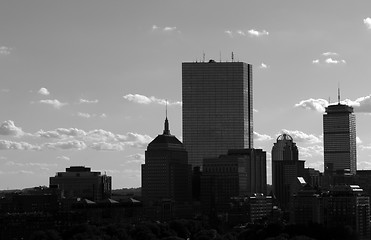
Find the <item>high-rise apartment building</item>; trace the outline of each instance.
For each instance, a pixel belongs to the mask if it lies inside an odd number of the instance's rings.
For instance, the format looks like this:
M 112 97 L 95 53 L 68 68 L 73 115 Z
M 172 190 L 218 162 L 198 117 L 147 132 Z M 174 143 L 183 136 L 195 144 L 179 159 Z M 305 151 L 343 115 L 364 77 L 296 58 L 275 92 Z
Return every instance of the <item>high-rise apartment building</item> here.
M 274 145 L 272 149 L 272 180 L 273 192 L 277 199 L 279 206 L 284 210 L 288 210 L 290 198 L 297 190 L 297 177 L 303 177 L 304 173 L 304 161 L 299 159 L 299 154 L 298 149 L 291 136 L 287 134 L 283 134 L 277 137 L 277 141 Z
M 324 152 L 324 166 L 325 174 L 331 174 L 339 170 L 343 171 L 345 169 L 349 170 L 351 174 L 356 174 L 356 126 L 355 117 L 352 107 L 343 104 L 329 105 L 323 117 Z
M 193 167 L 202 165 L 203 158 L 217 157 L 222 154 L 226 154 L 229 149 L 236 149 L 253 148 L 253 98 L 252 75 L 252 65 L 241 62 L 216 62 L 212 60 L 208 62 L 188 62 L 182 63 L 182 80 L 183 122 L 183 141 L 188 153 L 189 162 Z

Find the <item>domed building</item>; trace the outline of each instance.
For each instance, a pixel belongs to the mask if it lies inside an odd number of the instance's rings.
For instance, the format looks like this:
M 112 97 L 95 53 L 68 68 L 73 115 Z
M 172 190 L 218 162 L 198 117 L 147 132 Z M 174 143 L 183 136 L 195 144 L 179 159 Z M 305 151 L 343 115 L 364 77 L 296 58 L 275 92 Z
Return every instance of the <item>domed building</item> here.
M 145 154 L 145 164 L 142 164 L 142 194 L 144 207 L 150 217 L 159 219 L 164 217 L 164 215 L 172 215 L 172 208 L 178 204 L 192 201 L 191 200 L 191 165 L 188 165 L 188 154 L 183 144 L 175 136 L 170 134 L 168 119 L 166 117 L 163 134 L 157 136 L 152 142 L 148 144 Z M 150 213 L 151 211 L 154 213 L 161 213 L 160 217 Z M 164 207 L 168 210 L 166 214 L 164 212 Z
M 299 159 L 299 154 L 298 149 L 291 136 L 285 133 L 278 136 L 276 141 L 272 149 L 272 182 L 273 192 L 277 200 L 279 206 L 283 211 L 288 210 L 290 200 L 290 196 L 298 190 L 298 177 L 303 177 L 304 173 L 304 161 Z

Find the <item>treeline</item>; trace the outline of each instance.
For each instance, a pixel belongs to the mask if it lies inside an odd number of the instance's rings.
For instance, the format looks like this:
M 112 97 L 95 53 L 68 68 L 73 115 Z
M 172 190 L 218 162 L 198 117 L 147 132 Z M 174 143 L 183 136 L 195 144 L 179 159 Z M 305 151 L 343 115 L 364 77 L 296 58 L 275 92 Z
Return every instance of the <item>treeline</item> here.
M 356 233 L 349 227 L 343 226 L 331 229 L 325 229 L 322 225 L 314 224 L 306 226 L 290 225 L 286 226 L 280 223 L 262 224 L 257 224 L 238 227 L 233 228 L 216 221 L 214 226 L 206 221 L 196 220 L 173 220 L 168 223 L 164 223 L 147 221 L 136 224 L 101 224 L 82 224 L 71 228 L 62 232 L 55 230 L 37 231 L 32 234 L 29 239 L 34 240 L 92 240 L 180 240 L 184 239 L 197 240 L 207 240 L 211 239 L 218 240 L 284 240 L 288 239 L 293 240 L 306 240 L 317 239 L 321 240 L 342 239 L 359 239 Z

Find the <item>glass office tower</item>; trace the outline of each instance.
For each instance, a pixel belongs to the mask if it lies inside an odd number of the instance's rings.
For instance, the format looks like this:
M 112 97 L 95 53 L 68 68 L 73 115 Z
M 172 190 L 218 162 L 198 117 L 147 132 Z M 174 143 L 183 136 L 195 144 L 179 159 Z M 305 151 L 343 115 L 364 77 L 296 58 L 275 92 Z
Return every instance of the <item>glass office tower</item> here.
M 208 62 L 190 62 L 182 63 L 182 90 L 183 112 L 183 142 L 188 152 L 189 163 L 193 166 L 202 166 L 202 159 L 208 157 L 216 157 L 222 154 L 227 154 L 228 149 L 234 149 L 253 148 L 253 98 L 252 75 L 252 65 L 241 62 L 216 62 L 211 60 Z

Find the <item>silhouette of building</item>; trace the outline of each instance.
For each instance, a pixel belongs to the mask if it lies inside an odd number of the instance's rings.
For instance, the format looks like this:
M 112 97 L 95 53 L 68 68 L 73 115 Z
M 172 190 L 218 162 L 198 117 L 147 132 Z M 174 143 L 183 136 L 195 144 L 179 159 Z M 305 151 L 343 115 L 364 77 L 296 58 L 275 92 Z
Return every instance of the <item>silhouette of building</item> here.
M 62 193 L 65 198 L 85 198 L 94 201 L 99 201 L 103 199 L 111 197 L 112 184 L 111 186 L 111 176 L 108 176 L 99 172 L 92 172 L 90 168 L 82 166 L 71 166 L 70 168 L 66 168 L 66 172 L 58 172 L 54 177 L 50 177 L 49 184 L 50 182 L 50 186 L 58 186 Z
M 221 155 L 217 158 L 205 158 L 203 162 L 203 171 L 201 177 L 201 190 L 200 197 L 203 210 L 208 213 L 215 212 L 224 212 L 229 211 L 232 198 L 236 198 L 251 196 L 255 193 L 266 193 L 266 153 L 260 149 L 240 149 L 238 150 L 229 150 L 227 155 Z
M 159 135 L 149 144 L 145 153 L 145 164 L 142 164 L 142 195 L 144 207 L 147 214 L 150 218 L 165 219 L 172 217 L 176 210 L 174 206 L 176 207 L 182 203 L 191 202 L 191 165 L 188 164 L 187 152 L 184 146 L 175 136 L 170 134 L 168 119 L 166 118 L 163 134 Z
M 297 177 L 303 177 L 304 173 L 304 161 L 299 159 L 298 149 L 291 136 L 287 134 L 283 134 L 279 136 L 278 135 L 277 140 L 272 149 L 272 182 L 273 192 L 275 196 L 279 206 L 283 210 L 288 210 L 289 205 L 290 197 L 293 194 L 298 190 Z
M 188 62 L 182 63 L 182 82 L 183 140 L 187 150 L 189 162 L 193 167 L 202 166 L 202 160 L 205 158 L 214 158 L 227 153 L 228 149 L 236 149 L 253 148 L 253 97 L 252 74 L 252 65 L 241 62 L 216 62 L 211 59 L 208 63 L 204 62 Z
M 325 225 L 330 228 L 334 228 L 340 226 L 349 226 L 359 235 L 359 239 L 370 239 L 370 207 L 369 196 L 365 196 L 362 189 L 357 185 L 335 185 L 330 191 L 328 196 L 324 198 L 325 218 Z
M 325 174 L 332 174 L 338 170 L 342 170 L 349 169 L 351 174 L 356 174 L 356 125 L 355 116 L 353 113 L 353 108 L 349 106 L 340 103 L 338 104 L 328 106 L 324 115 L 323 116 L 324 149 L 324 162 Z

